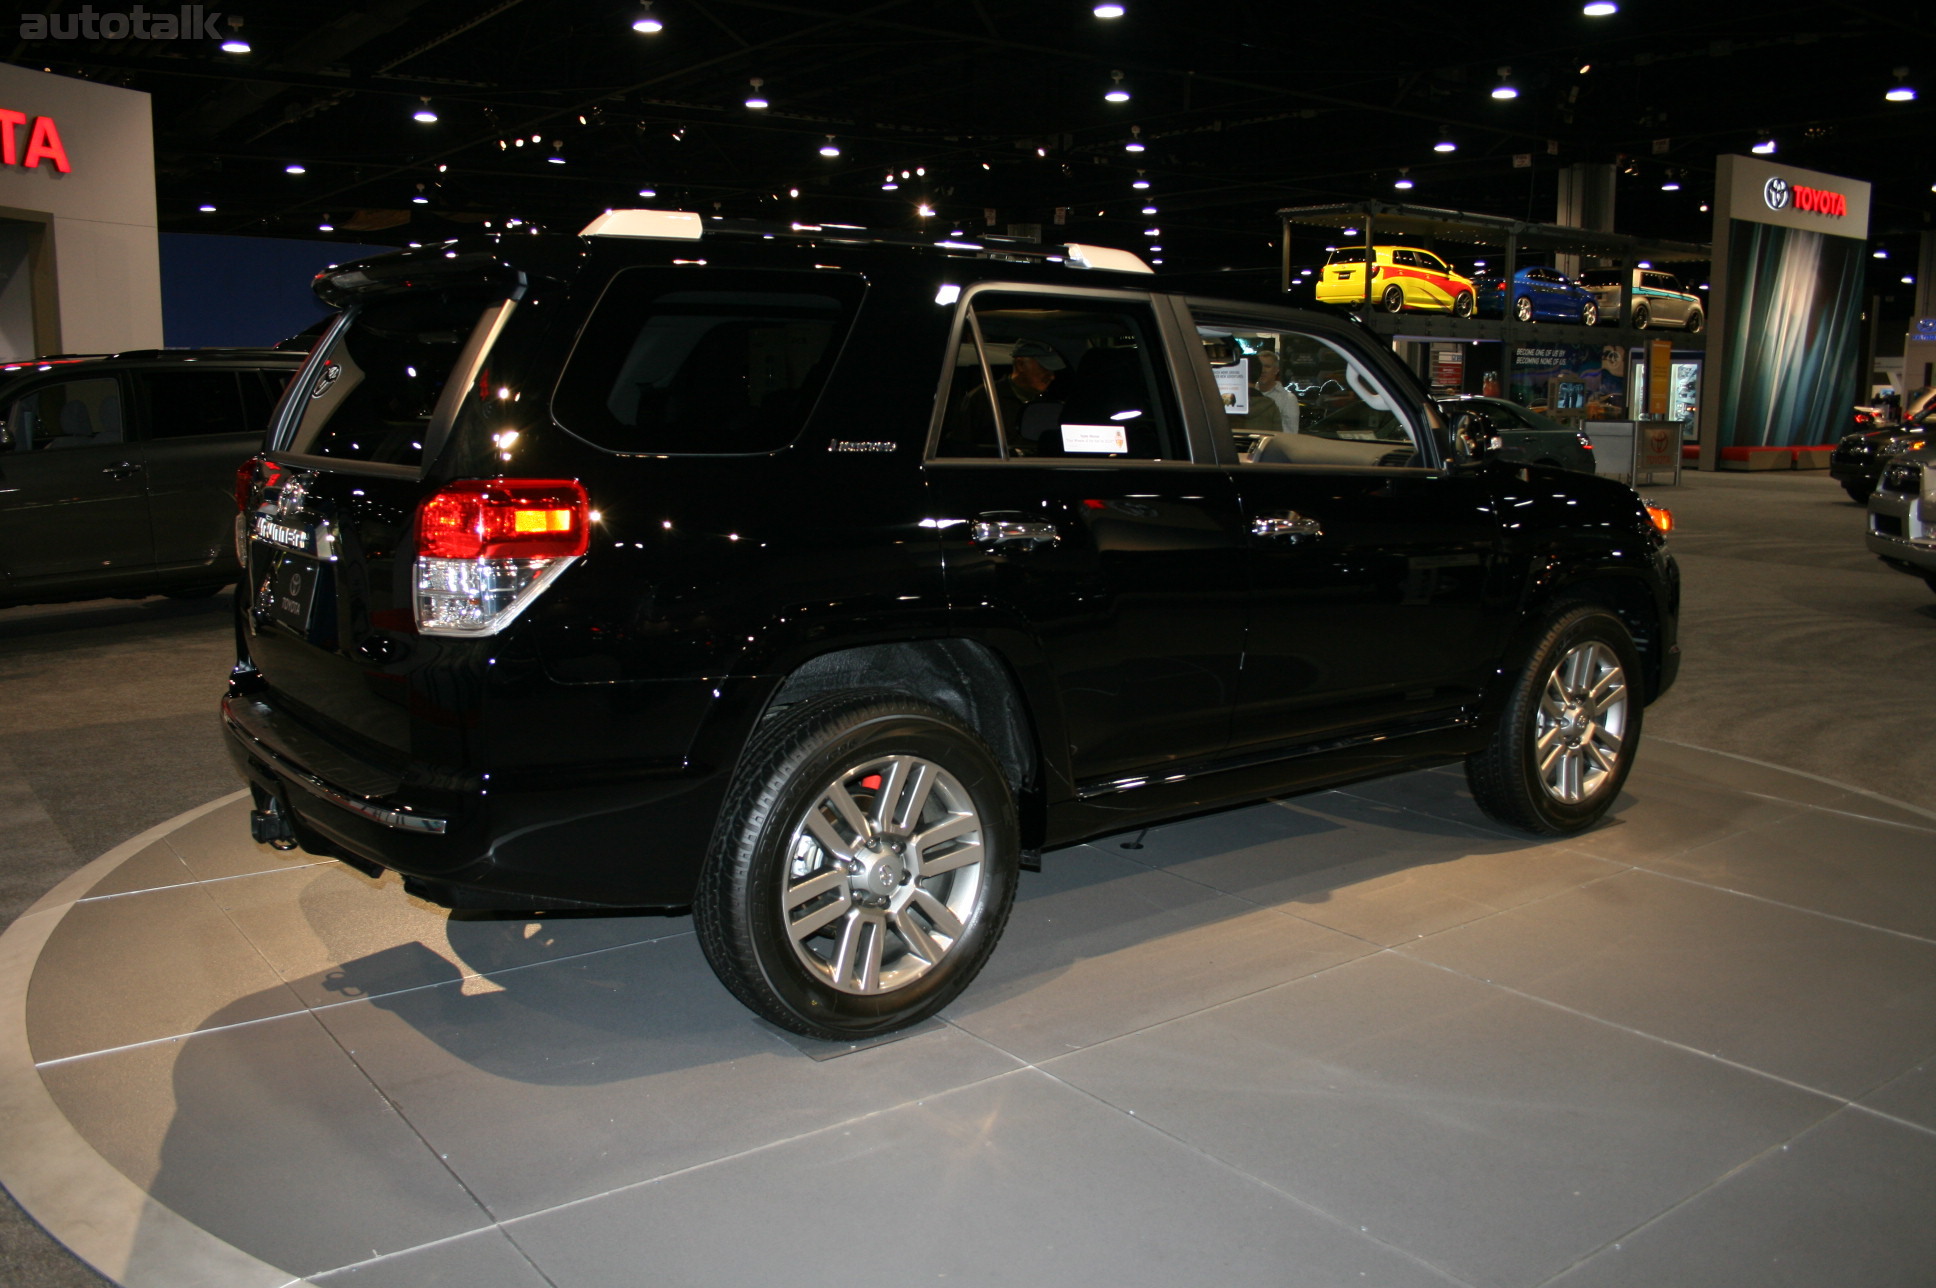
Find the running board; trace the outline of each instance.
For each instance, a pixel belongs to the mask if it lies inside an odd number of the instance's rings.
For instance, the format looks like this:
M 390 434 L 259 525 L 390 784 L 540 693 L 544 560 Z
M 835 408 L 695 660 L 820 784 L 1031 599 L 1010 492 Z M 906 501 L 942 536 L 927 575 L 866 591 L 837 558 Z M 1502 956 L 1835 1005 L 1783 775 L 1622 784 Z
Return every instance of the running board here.
M 1452 718 L 1438 718 L 1397 729 L 1349 736 L 1291 747 L 1270 748 L 1230 757 L 1213 758 L 1167 767 L 1163 772 L 1093 781 L 1077 785 L 1076 799 L 1085 800 L 1130 792 L 1144 787 L 1175 784 L 1204 776 L 1331 753 L 1416 736 L 1470 727 L 1475 723 L 1471 717 L 1460 715 Z

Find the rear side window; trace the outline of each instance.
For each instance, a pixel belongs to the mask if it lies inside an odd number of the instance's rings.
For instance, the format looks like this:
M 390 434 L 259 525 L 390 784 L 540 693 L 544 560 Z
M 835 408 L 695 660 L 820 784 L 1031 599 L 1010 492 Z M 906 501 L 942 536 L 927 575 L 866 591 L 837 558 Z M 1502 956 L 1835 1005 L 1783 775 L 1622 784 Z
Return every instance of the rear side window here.
M 764 452 L 786 446 L 798 436 L 826 378 L 865 287 L 859 278 L 844 274 L 785 271 L 757 272 L 627 269 L 616 276 L 592 313 L 554 393 L 553 412 L 561 425 L 600 447 L 619 452 L 658 454 L 730 454 Z
M 471 293 L 428 292 L 378 299 L 357 307 L 333 344 L 304 372 L 305 389 L 298 393 L 297 423 L 286 450 L 299 454 L 387 464 L 420 465 L 425 436 L 445 386 L 487 306 L 499 303 Z
M 261 431 L 261 420 L 250 422 L 240 402 L 237 374 L 231 370 L 182 370 L 139 372 L 136 377 L 147 401 L 149 436 L 155 440 Z

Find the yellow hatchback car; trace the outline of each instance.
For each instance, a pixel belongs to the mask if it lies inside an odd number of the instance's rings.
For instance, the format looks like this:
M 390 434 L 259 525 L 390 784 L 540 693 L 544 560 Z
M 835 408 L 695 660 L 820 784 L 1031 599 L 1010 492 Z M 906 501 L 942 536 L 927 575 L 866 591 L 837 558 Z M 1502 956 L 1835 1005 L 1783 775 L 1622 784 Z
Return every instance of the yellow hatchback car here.
M 1455 272 L 1433 252 L 1411 247 L 1373 246 L 1374 260 L 1369 268 L 1370 288 L 1367 292 L 1365 276 L 1366 250 L 1361 246 L 1338 248 L 1331 253 L 1315 289 L 1318 303 L 1351 306 L 1370 302 L 1372 306 L 1392 314 L 1405 310 L 1449 311 L 1460 318 L 1473 316 L 1476 298 L 1471 281 Z

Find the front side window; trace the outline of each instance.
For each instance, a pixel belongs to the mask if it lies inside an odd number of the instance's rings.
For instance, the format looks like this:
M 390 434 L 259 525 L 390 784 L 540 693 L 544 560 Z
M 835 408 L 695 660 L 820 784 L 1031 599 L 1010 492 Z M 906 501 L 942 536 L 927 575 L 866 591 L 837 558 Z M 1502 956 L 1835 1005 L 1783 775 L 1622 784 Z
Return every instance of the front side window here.
M 987 291 L 973 296 L 961 330 L 936 452 L 941 457 L 1188 460 L 1180 418 L 1153 315 L 1147 303 Z
M 773 451 L 790 443 L 800 434 L 859 304 L 864 284 L 851 274 L 640 268 L 619 273 L 595 307 L 552 397 L 558 423 L 596 445 L 613 451 L 659 454 L 735 454 Z
M 1413 423 L 1403 414 L 1404 396 L 1355 354 L 1330 339 L 1297 331 L 1259 326 L 1199 313 L 1195 319 L 1204 354 L 1223 396 L 1225 421 L 1242 463 L 1260 465 L 1371 466 L 1417 468 L 1424 464 Z
M 124 442 L 125 436 L 120 382 L 111 376 L 64 381 L 45 386 L 17 400 L 6 412 L 5 450 L 20 452 L 67 449 Z
M 445 387 L 488 306 L 501 306 L 501 301 L 485 301 L 474 293 L 436 291 L 380 298 L 357 307 L 346 326 L 302 374 L 304 389 L 294 392 L 296 423 L 286 450 L 299 454 L 375 463 L 413 466 L 422 463 L 425 436 Z

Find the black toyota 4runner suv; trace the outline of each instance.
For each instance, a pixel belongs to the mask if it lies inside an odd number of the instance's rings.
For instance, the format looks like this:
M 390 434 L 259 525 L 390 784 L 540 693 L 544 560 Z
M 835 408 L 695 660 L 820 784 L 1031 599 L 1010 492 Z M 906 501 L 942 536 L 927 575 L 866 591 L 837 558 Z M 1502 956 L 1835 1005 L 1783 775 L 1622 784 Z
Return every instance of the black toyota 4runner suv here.
M 221 710 L 229 747 L 254 793 L 256 839 L 401 874 L 406 891 L 457 909 L 692 909 L 704 951 L 724 983 L 758 1014 L 799 1033 L 847 1039 L 928 1017 L 969 984 L 999 937 L 1022 870 L 1051 848 L 1213 808 L 1461 758 L 1484 810 L 1532 833 L 1571 833 L 1601 817 L 1632 766 L 1644 708 L 1675 677 L 1678 574 L 1647 507 L 1618 482 L 1468 455 L 1393 354 L 1350 324 L 1308 312 L 1172 295 L 1130 254 L 1093 247 L 896 239 L 829 227 L 756 228 L 672 212 L 614 211 L 574 238 L 502 238 L 382 256 L 321 274 L 317 293 L 344 312 L 286 395 L 244 490 L 237 664 Z M 1266 349 L 1288 387 L 1255 384 Z

